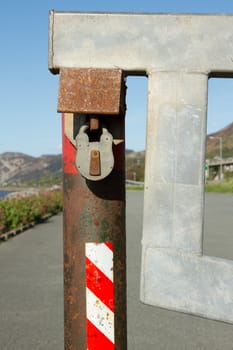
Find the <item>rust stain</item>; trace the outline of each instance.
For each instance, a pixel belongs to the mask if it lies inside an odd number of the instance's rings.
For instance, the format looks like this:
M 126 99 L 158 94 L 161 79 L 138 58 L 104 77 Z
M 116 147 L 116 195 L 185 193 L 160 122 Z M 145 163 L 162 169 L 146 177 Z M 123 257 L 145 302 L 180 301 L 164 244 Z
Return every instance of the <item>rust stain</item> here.
M 77 313 L 73 316 L 73 320 L 78 320 L 78 319 L 80 315 L 81 314 Z
M 90 119 L 90 129 L 91 131 L 95 131 L 99 129 L 99 118 L 97 117 L 91 116 Z

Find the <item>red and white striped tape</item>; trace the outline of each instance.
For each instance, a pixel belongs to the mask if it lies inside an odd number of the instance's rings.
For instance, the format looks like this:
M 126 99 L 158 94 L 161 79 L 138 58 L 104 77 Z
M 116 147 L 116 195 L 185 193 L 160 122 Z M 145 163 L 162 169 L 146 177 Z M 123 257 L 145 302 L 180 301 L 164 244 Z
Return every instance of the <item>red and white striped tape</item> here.
M 114 294 L 113 271 L 113 244 L 108 242 L 104 243 L 86 243 L 86 299 L 87 321 L 87 350 L 114 350 Z

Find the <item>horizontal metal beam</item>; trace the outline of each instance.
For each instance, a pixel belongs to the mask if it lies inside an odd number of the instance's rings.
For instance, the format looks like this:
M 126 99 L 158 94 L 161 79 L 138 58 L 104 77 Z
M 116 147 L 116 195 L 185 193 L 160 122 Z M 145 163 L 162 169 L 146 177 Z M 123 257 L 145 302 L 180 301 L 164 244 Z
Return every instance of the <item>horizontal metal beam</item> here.
M 167 71 L 204 72 L 205 74 L 213 72 L 219 73 L 223 72 L 228 73 L 233 73 L 233 15 L 204 15 L 182 14 L 140 14 L 98 13 L 58 12 L 50 11 L 50 20 L 49 59 L 49 67 L 51 71 L 57 73 L 61 67 L 72 68 L 119 68 L 128 72 L 138 73 L 154 71 Z

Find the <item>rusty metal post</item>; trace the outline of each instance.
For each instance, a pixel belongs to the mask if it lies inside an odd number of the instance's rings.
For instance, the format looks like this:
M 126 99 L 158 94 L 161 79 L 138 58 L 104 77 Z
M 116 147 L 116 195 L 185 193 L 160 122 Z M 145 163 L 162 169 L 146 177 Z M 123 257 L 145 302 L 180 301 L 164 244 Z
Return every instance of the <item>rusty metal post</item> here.
M 65 320 L 65 350 L 91 350 L 91 344 L 96 341 L 93 349 L 106 349 L 126 350 L 127 346 L 126 315 L 126 247 L 125 224 L 125 144 L 124 140 L 125 92 L 124 78 L 121 70 L 74 69 L 61 69 L 60 74 L 59 97 L 58 110 L 63 113 L 63 148 L 64 190 L 64 298 Z M 112 244 L 113 252 L 114 308 L 114 341 L 103 344 L 98 338 L 98 330 L 92 330 L 92 334 L 87 334 L 86 279 L 86 264 L 85 247 L 88 242 Z M 114 169 L 104 180 L 96 181 L 87 180 L 78 173 L 75 164 L 76 149 L 74 144 L 74 140 L 80 125 L 85 121 L 91 119 L 90 125 L 95 130 L 99 125 L 104 124 L 113 136 Z

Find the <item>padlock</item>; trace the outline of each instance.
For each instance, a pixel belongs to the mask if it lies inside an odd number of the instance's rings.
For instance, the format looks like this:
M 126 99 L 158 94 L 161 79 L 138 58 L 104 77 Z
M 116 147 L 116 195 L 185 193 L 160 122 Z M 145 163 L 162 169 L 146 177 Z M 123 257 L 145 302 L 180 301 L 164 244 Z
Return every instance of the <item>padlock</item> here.
M 90 142 L 88 134 L 85 132 L 90 128 L 86 125 L 82 125 L 75 139 L 76 143 L 77 150 L 76 157 L 76 166 L 81 175 L 87 179 L 95 181 L 104 179 L 106 177 L 110 174 L 113 168 L 114 164 L 114 160 L 112 148 L 113 138 L 106 128 L 102 128 L 102 133 L 99 141 Z

